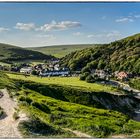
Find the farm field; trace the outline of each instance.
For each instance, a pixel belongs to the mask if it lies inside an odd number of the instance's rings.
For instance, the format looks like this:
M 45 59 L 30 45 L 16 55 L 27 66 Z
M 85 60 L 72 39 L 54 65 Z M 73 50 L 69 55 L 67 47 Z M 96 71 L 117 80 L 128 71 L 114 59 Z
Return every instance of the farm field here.
M 19 75 L 15 74 L 7 73 L 8 76 L 13 79 L 19 79 L 17 80 L 21 79 L 20 80 L 30 81 L 46 84 L 64 85 L 69 86 L 73 86 L 79 88 L 87 89 L 88 90 L 96 91 L 100 92 L 98 91 L 111 92 L 115 92 L 118 90 L 110 86 L 107 86 L 95 83 L 88 83 L 84 81 L 79 80 L 79 77 L 50 77 L 42 78 L 34 76 L 25 77 L 24 75 Z

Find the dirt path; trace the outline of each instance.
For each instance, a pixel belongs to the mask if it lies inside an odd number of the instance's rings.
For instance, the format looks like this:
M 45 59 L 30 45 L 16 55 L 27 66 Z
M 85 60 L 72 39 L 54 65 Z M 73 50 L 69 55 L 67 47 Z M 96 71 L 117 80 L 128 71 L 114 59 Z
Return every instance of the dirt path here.
M 72 130 L 68 128 L 62 128 L 66 131 L 69 131 L 76 135 L 77 137 L 82 138 L 93 138 L 93 137 L 89 135 L 82 132 L 76 130 Z
M 113 135 L 109 138 L 116 139 L 126 139 L 127 137 L 128 136 L 123 134 L 119 134 L 117 135 Z
M 10 98 L 8 93 L 6 89 L 4 89 L 0 91 L 5 95 L 1 98 L 0 99 L 0 106 L 5 110 L 3 111 L 7 114 L 1 118 L 0 119 L 0 138 L 21 138 L 21 136 L 17 128 L 19 121 L 20 120 L 16 121 L 13 119 L 13 115 L 15 111 L 16 106 L 17 106 L 15 102 L 16 101 L 14 101 Z

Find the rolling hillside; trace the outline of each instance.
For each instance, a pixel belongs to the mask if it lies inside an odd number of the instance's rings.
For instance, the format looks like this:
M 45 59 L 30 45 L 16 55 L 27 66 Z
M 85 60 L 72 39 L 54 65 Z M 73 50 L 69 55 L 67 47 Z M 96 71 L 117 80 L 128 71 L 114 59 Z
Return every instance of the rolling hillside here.
M 90 72 L 92 68 L 93 69 L 97 69 L 95 68 L 102 69 L 110 69 L 111 71 L 122 70 L 128 71 L 131 72 L 138 74 L 140 74 L 140 34 L 135 34 L 137 35 L 132 36 L 113 42 L 109 44 L 103 45 L 99 47 L 92 48 L 88 48 L 78 51 L 73 52 L 61 59 L 61 64 L 69 67 L 73 70 L 83 70 L 83 72 Z
M 39 47 L 35 47 L 29 48 L 29 49 L 41 52 L 45 54 L 50 55 L 50 54 L 54 56 L 59 58 L 63 57 L 68 54 L 74 51 L 79 50 L 90 47 L 100 46 L 99 45 L 87 44 L 79 44 L 77 45 L 59 45 L 51 46 Z
M 29 50 L 15 46 L 11 45 L 5 44 L 0 43 L 0 61 L 7 61 L 5 62 L 11 61 L 26 60 L 30 59 L 33 60 L 41 60 L 54 58 L 54 57 L 50 55 L 46 55 L 36 51 Z

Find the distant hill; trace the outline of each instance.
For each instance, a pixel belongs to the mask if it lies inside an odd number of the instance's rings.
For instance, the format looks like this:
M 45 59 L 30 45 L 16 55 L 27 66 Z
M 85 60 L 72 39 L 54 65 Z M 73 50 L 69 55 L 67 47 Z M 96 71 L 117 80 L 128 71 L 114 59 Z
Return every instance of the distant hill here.
M 88 48 L 78 51 L 76 51 L 67 55 L 63 58 L 61 60 L 61 64 L 66 66 L 70 67 L 71 70 L 81 70 L 84 72 L 90 72 L 91 69 L 97 69 L 95 68 L 102 69 L 109 69 L 113 71 L 120 70 L 122 70 L 135 73 L 140 74 L 140 34 L 136 34 L 136 35 L 131 36 L 105 45 L 101 45 L 100 47 Z
M 63 57 L 68 54 L 72 52 L 77 50 L 81 50 L 85 48 L 98 46 L 100 45 L 88 44 L 77 44 L 73 45 L 60 45 L 48 46 L 40 47 L 36 47 L 28 48 L 31 50 L 38 51 L 48 55 L 52 55 L 59 58 Z
M 0 61 L 10 61 L 27 60 L 31 59 L 29 60 L 41 60 L 54 58 L 54 57 L 50 55 L 46 55 L 42 53 L 35 51 L 29 50 L 19 47 L 11 45 L 5 44 L 0 43 Z

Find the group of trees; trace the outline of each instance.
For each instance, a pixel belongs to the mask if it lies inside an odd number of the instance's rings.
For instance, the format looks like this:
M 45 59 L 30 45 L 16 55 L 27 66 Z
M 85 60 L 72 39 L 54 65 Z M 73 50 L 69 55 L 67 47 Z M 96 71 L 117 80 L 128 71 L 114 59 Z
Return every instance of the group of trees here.
M 83 79 L 84 75 L 87 75 L 87 73 L 91 74 L 92 69 L 99 69 L 110 70 L 110 72 L 119 71 L 126 71 L 135 74 L 140 74 L 140 34 L 138 34 L 133 36 L 117 41 L 113 42 L 109 44 L 105 44 L 92 48 L 88 48 L 78 51 L 72 53 L 61 59 L 61 64 L 68 67 L 72 70 L 81 70 L 83 75 L 82 76 L 81 78 Z

